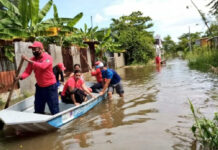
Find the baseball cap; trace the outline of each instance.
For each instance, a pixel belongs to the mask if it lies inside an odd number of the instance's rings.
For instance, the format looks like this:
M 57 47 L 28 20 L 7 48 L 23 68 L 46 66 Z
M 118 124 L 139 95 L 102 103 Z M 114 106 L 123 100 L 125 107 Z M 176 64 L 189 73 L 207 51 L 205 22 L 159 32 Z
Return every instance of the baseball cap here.
M 95 65 L 99 65 L 101 62 L 102 61 L 99 61 L 95 62 Z
M 66 69 L 63 63 L 58 63 L 58 65 L 57 66 L 63 71 Z
M 35 41 L 32 45 L 27 48 L 33 48 L 38 47 L 42 49 L 43 49 L 43 44 L 41 42 L 37 41 Z
M 104 65 L 101 61 L 96 67 L 96 68 L 100 68 L 105 66 Z

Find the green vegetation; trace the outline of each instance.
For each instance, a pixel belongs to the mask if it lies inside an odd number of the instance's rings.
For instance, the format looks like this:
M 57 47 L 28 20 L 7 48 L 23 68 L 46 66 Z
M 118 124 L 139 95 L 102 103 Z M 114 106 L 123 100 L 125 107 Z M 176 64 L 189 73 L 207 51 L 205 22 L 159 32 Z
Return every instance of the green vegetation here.
M 198 117 L 194 109 L 194 107 L 190 100 L 189 99 L 190 108 L 194 117 L 195 123 L 191 128 L 193 133 L 197 140 L 199 140 L 203 145 L 205 149 L 215 150 L 218 149 L 218 112 L 216 112 L 214 117 L 213 120 L 206 119 L 205 117 Z
M 40 10 L 39 7 L 39 0 L 19 0 L 18 2 L 18 6 L 16 6 L 11 2 L 7 0 L 0 0 L 0 3 L 4 6 L 2 11 L 1 9 L 0 13 L 0 17 L 1 21 L 0 26 L 0 39 L 6 40 L 9 39 L 24 39 L 32 41 L 38 36 L 43 36 L 49 33 L 46 29 L 46 24 L 43 24 L 42 21 L 50 9 L 53 3 L 53 1 L 52 0 L 48 1 L 46 5 Z
M 111 30 L 109 29 L 105 29 L 107 30 L 102 30 L 98 32 L 97 37 L 98 41 L 100 41 L 100 44 L 96 46 L 96 53 L 100 60 L 102 60 L 107 61 L 105 60 L 108 58 L 104 57 L 105 52 L 108 51 L 114 53 L 118 52 L 122 52 L 121 47 L 120 49 L 120 44 L 118 42 L 114 42 L 112 37 L 111 34 Z
M 217 15 L 218 13 L 218 0 L 210 0 L 209 4 L 207 5 L 210 6 L 211 9 L 210 10 L 213 15 Z
M 144 64 L 148 62 L 150 58 L 154 58 L 154 44 L 153 33 L 147 30 L 153 26 L 151 18 L 147 16 L 143 16 L 142 12 L 138 11 L 137 12 L 133 12 L 128 16 L 122 16 L 118 19 L 112 19 L 113 22 L 110 27 L 112 31 L 112 35 L 115 42 L 117 42 L 121 44 L 121 48 L 126 50 L 127 63 L 129 64 L 136 63 L 142 63 Z
M 87 42 L 94 41 L 100 44 L 95 45 L 96 52 L 98 59 L 105 60 L 105 52 L 125 52 L 126 60 L 127 64 L 145 64 L 154 58 L 154 38 L 151 29 L 153 25 L 152 20 L 149 16 L 144 16 L 142 12 L 138 11 L 134 12 L 127 16 L 122 16 L 117 19 L 113 18 L 109 28 L 99 29 L 96 27 L 88 27 L 86 23 L 82 29 L 75 28 L 75 25 L 80 21 L 83 16 L 82 12 L 71 18 L 61 18 L 58 13 L 58 9 L 52 0 L 48 0 L 45 6 L 41 9 L 39 7 L 39 0 L 0 0 L 0 40 L 16 40 L 29 41 L 40 40 L 47 48 L 47 45 L 52 44 L 60 45 L 62 47 L 68 47 L 72 45 L 76 45 L 80 47 L 85 47 L 89 46 L 83 42 Z M 196 40 L 206 36 L 210 37 L 218 35 L 218 21 L 208 22 L 206 17 L 198 7 L 193 3 L 201 16 L 203 21 L 208 25 L 208 29 L 204 34 L 199 32 L 193 33 L 185 33 L 180 36 L 178 43 L 175 43 L 169 35 L 163 38 L 163 50 L 166 52 L 164 57 L 176 54 L 181 51 L 186 55 L 190 63 L 190 66 L 197 69 L 202 68 L 202 64 L 198 63 L 201 61 L 205 61 L 205 63 L 202 70 L 208 70 L 208 66 L 213 65 L 211 66 L 218 67 L 214 61 L 216 54 L 212 51 L 207 52 L 194 46 Z M 14 57 L 13 47 L 9 46 L 4 49 L 6 57 L 12 61 Z M 217 0 L 211 1 L 208 5 L 211 9 L 211 14 L 215 16 L 217 15 Z M 52 6 L 53 8 L 53 17 L 46 20 L 43 20 Z M 189 52 L 191 48 L 193 52 Z M 199 56 L 202 54 L 203 57 Z
M 214 67 L 218 67 L 218 51 L 216 50 L 211 50 L 206 48 L 196 47 L 195 47 L 193 51 L 187 53 L 185 57 L 189 62 L 188 64 L 190 68 L 199 70 L 205 72 L 209 71 L 213 71 L 214 70 L 210 70 Z
M 170 35 L 169 35 L 165 37 L 163 43 L 163 49 L 168 53 L 175 53 L 176 51 L 176 44 L 172 39 Z

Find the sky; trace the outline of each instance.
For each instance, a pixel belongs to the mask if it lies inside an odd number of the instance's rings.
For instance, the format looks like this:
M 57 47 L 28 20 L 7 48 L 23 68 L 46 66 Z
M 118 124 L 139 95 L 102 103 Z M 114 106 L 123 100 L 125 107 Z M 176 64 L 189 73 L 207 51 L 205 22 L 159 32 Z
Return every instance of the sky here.
M 154 26 L 149 30 L 154 32 L 154 35 L 159 35 L 162 39 L 168 35 L 170 35 L 174 41 L 178 41 L 178 37 L 184 33 L 188 33 L 190 28 L 190 33 L 197 32 L 204 32 L 206 29 L 206 27 L 202 21 L 199 14 L 192 4 L 190 0 L 53 0 L 54 4 L 56 4 L 58 11 L 60 17 L 73 17 L 79 13 L 83 11 L 83 18 L 75 26 L 79 28 L 83 28 L 85 23 L 91 28 L 91 17 L 92 19 L 93 26 L 98 26 L 100 30 L 102 28 L 107 28 L 112 23 L 111 19 L 114 18 L 118 19 L 120 17 L 124 15 L 130 15 L 134 11 L 140 11 L 144 14 L 142 15 L 151 17 Z M 204 13 L 208 13 L 209 9 L 206 5 L 210 0 L 193 0 L 195 3 Z M 53 9 L 51 9 L 45 18 L 49 18 L 53 17 Z M 49 0 L 40 0 L 40 7 L 43 7 Z

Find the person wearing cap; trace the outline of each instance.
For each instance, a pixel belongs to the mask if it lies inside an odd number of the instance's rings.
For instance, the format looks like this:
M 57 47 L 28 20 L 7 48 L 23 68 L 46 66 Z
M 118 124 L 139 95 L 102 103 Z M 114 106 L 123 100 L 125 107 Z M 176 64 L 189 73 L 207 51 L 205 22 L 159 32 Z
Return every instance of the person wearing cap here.
M 66 69 L 63 63 L 58 63 L 57 65 L 53 67 L 53 72 L 56 78 L 57 86 L 61 85 L 60 84 L 60 81 L 63 82 L 64 82 L 64 75 L 63 71 Z M 61 80 L 60 79 L 61 76 Z
M 91 88 L 93 92 L 98 93 L 100 89 L 102 89 L 103 88 L 102 83 L 103 85 L 102 80 L 103 82 L 102 76 L 101 69 L 100 71 L 100 66 L 103 66 L 103 63 L 99 61 L 98 60 L 95 64 L 95 68 L 97 69 L 92 69 L 91 71 L 91 75 L 96 77 L 97 83 L 96 82 L 93 86 L 89 87 Z
M 43 52 L 43 46 L 41 42 L 36 41 L 28 48 L 32 49 L 33 57 L 29 58 L 24 55 L 22 55 L 22 59 L 23 59 L 28 62 L 28 64 L 25 70 L 18 78 L 18 79 L 22 80 L 26 78 L 34 71 L 36 80 L 36 85 L 35 100 L 34 105 L 35 113 L 37 113 L 44 114 L 45 106 L 46 102 L 48 104 L 51 114 L 53 115 L 59 112 L 58 95 L 57 87 L 56 83 L 56 79 L 52 69 L 52 66 L 53 60 L 51 56 L 45 52 Z
M 108 87 L 108 96 L 110 100 L 112 97 L 112 95 L 114 91 L 114 89 L 116 89 L 116 93 L 119 94 L 120 97 L 124 97 L 124 92 L 123 87 L 121 82 L 121 78 L 117 73 L 117 72 L 112 69 L 107 68 L 106 64 L 101 63 L 96 67 L 100 68 L 102 74 L 103 82 L 103 86 L 104 84 L 102 91 L 101 90 L 100 95 L 103 95 L 106 91 Z

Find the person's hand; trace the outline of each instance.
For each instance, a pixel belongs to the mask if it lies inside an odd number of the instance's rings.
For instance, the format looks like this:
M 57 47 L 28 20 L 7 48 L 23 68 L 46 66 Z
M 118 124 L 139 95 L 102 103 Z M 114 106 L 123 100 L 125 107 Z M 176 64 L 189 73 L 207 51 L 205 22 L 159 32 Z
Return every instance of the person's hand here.
M 101 91 L 99 94 L 101 96 L 105 93 Z
M 14 76 L 14 81 L 17 81 L 23 79 L 19 76 L 15 77 Z
M 22 59 L 26 60 L 24 61 L 29 61 L 29 58 L 24 55 L 22 55 Z
M 96 95 L 95 97 L 92 93 L 91 96 L 91 97 L 95 99 L 96 97 Z
M 75 106 L 79 106 L 81 104 L 76 102 L 75 105 Z

